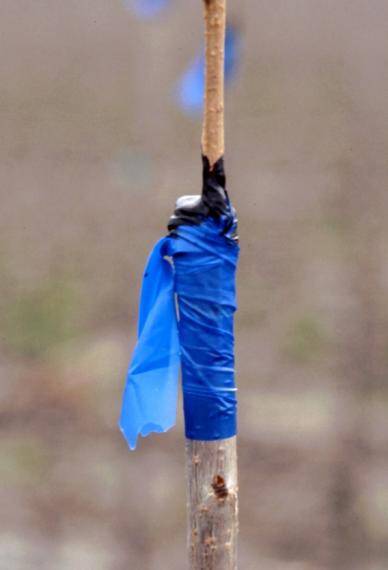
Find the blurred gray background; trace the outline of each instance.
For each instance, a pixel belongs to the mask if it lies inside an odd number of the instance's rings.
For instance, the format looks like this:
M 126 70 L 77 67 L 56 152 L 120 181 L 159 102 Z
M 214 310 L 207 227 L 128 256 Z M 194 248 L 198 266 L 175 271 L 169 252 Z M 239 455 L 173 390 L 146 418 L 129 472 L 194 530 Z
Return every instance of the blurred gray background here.
M 0 570 L 180 570 L 186 567 L 184 449 L 182 419 L 171 433 L 142 440 L 137 451 L 130 454 L 116 426 L 127 365 L 135 339 L 138 290 L 145 259 L 155 240 L 162 235 L 177 196 L 200 191 L 200 119 L 188 118 L 176 106 L 173 87 L 202 42 L 202 2 L 178 2 L 156 20 L 140 21 L 117 0 L 0 0 L 0 275 Z M 243 33 L 242 63 L 226 99 L 228 189 L 239 213 L 242 254 L 239 275 L 239 311 L 237 317 L 237 362 L 240 409 L 240 566 L 242 570 L 383 570 L 388 567 L 388 215 L 388 3 L 384 0 L 239 0 L 230 0 L 228 9 Z

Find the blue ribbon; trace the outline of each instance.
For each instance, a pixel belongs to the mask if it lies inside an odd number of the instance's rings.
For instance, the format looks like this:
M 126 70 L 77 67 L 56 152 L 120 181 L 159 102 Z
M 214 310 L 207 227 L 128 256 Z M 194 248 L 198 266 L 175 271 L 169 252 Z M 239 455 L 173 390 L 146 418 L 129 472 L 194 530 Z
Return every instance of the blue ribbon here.
M 235 277 L 239 248 L 233 234 L 229 215 L 223 215 L 218 218 L 207 217 L 200 225 L 182 225 L 156 244 L 149 258 L 143 278 L 139 319 L 138 340 L 128 372 L 120 422 L 120 427 L 131 449 L 135 449 L 138 435 L 145 436 L 152 432 L 165 432 L 175 424 L 179 370 L 181 366 L 186 438 L 200 440 L 213 440 L 231 437 L 236 434 L 236 409 L 237 405 L 234 368 L 234 344 L 233 315 L 236 309 Z M 178 318 L 176 300 L 178 300 Z

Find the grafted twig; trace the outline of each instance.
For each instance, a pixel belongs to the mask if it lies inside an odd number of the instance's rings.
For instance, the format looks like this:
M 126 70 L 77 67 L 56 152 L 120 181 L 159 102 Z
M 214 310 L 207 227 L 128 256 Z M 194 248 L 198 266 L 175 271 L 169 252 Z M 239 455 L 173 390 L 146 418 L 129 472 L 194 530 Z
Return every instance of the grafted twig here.
M 190 570 L 237 570 L 238 497 L 236 436 L 228 439 L 213 441 L 204 441 L 186 440 L 186 453 L 188 484 L 188 541 L 190 565 Z M 202 138 L 202 151 L 212 167 L 224 153 L 224 55 L 226 12 L 226 0 L 204 0 L 206 59 L 205 99 Z
M 226 0 L 204 0 L 206 61 L 205 95 L 204 116 L 202 136 L 202 152 L 209 160 L 211 168 L 215 163 L 224 153 L 224 60 L 225 38 L 226 4 Z

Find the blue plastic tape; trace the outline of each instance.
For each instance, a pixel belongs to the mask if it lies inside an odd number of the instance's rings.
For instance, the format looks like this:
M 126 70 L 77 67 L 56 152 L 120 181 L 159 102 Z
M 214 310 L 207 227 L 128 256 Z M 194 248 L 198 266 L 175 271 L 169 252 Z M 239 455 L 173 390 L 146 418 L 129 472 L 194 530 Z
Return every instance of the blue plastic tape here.
M 174 282 L 173 269 L 170 262 L 164 258 L 168 238 L 164 238 L 156 244 L 150 256 L 144 273 L 140 303 L 138 334 L 138 339 L 128 371 L 121 412 L 120 427 L 131 449 L 135 449 L 138 435 L 146 436 L 152 432 L 163 432 L 175 425 L 176 417 L 178 379 L 180 364 L 180 351 L 174 294 Z
M 169 4 L 169 0 L 123 0 L 124 6 L 129 10 L 133 10 L 138 17 L 146 19 L 150 19 L 160 14 Z
M 175 289 L 178 297 L 179 309 L 179 334 L 181 350 L 182 379 L 186 438 L 200 440 L 213 440 L 231 437 L 236 434 L 236 409 L 237 405 L 234 366 L 234 343 L 233 316 L 236 309 L 235 275 L 239 248 L 235 241 L 224 234 L 225 216 L 218 219 L 209 218 L 199 226 L 181 226 L 176 230 L 177 238 L 171 239 L 170 248 L 174 260 L 175 274 Z
M 164 432 L 175 424 L 179 368 L 181 365 L 186 438 L 198 440 L 214 440 L 232 437 L 236 432 L 237 405 L 234 366 L 234 345 L 233 316 L 236 309 L 235 278 L 239 247 L 234 237 L 234 226 L 231 222 L 232 210 L 218 217 L 208 217 L 198 225 L 181 225 L 157 243 L 148 261 L 143 281 L 140 307 L 138 340 L 128 373 L 120 423 L 121 429 L 131 449 L 135 448 L 138 435 L 147 435 L 151 432 Z M 179 318 L 176 314 L 176 298 L 178 299 Z

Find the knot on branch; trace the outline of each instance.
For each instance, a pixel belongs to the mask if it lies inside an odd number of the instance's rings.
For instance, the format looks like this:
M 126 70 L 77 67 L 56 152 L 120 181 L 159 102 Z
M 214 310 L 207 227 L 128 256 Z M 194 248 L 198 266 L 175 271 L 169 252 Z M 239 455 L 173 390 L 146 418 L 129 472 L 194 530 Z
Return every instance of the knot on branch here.
M 218 499 L 225 499 L 228 495 L 229 493 L 225 480 L 222 476 L 217 474 L 213 477 L 212 486 L 213 489 L 215 494 Z

